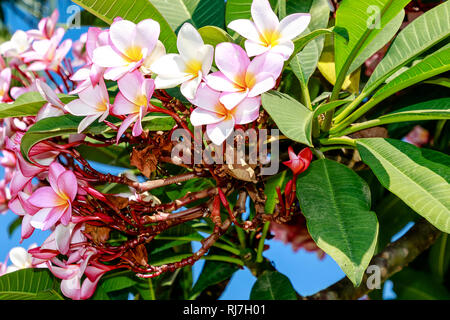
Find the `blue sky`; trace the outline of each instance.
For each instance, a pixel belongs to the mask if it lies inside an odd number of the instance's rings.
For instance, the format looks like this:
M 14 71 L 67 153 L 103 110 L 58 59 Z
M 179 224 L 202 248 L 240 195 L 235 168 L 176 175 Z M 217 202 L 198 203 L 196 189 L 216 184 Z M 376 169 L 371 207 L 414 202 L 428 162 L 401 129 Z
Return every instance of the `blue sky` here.
M 291 281 L 295 289 L 302 295 L 309 295 L 327 287 L 344 277 L 344 274 L 336 263 L 327 255 L 322 261 L 317 258 L 315 253 L 310 253 L 300 249 L 297 253 L 293 252 L 290 246 L 275 240 L 270 240 L 266 242 L 270 247 L 263 255 L 273 262 L 278 271 L 286 275 Z M 249 298 L 251 288 L 256 279 L 246 268 L 235 273 L 230 282 L 221 299 L 244 300 Z M 11 248 L 15 246 L 19 245 L 20 235 L 20 229 L 16 230 L 11 237 L 8 236 L 7 229 L 10 224 L 17 217 L 10 211 L 0 217 L 0 261 L 3 261 Z M 23 16 L 12 10 L 8 3 L 2 3 L 7 21 L 7 26 L 11 33 L 18 29 L 28 29 L 37 27 L 37 21 L 27 21 Z M 33 243 L 41 244 L 49 234 L 48 232 L 35 231 L 31 238 L 24 241 L 21 245 L 26 248 Z M 64 23 L 72 12 L 66 12 L 66 8 L 74 4 L 68 0 L 58 0 L 58 8 L 60 12 L 60 21 Z M 76 39 L 82 33 L 86 31 L 86 28 L 68 30 L 66 38 Z M 197 279 L 204 262 L 200 261 L 194 267 L 194 279 Z M 385 297 L 389 298 L 394 295 L 389 291 L 390 285 L 386 286 Z M 107 170 L 112 173 L 111 169 L 100 166 L 99 169 Z M 198 243 L 194 243 L 194 249 L 200 245 Z M 0 178 L 3 177 L 3 168 L 0 174 Z

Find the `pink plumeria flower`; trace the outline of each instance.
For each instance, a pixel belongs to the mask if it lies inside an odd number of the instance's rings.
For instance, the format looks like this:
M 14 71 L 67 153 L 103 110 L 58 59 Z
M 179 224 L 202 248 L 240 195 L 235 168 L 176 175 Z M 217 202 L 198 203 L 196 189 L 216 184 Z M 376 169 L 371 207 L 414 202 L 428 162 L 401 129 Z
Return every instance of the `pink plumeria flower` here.
M 107 69 L 104 75 L 105 79 L 114 80 L 118 80 L 126 74 L 139 68 L 145 60 L 152 52 L 156 45 L 160 32 L 160 27 L 158 23 L 151 19 L 147 19 L 136 24 L 127 20 L 116 20 L 111 26 L 109 32 L 110 44 L 96 48 L 93 53 L 93 60 L 94 64 Z
M 150 100 L 153 94 L 155 87 L 154 79 L 146 79 L 139 71 L 135 71 L 126 75 L 118 81 L 118 86 L 120 91 L 116 97 L 112 111 L 116 115 L 128 115 L 118 130 L 117 141 L 118 141 L 127 128 L 133 123 L 135 122 L 132 131 L 133 136 L 138 136 L 142 134 L 143 130 L 141 122 L 144 116 L 150 111 L 151 105 Z
M 35 29 L 27 31 L 28 36 L 36 40 L 39 40 L 48 39 L 52 38 L 55 32 L 55 30 L 64 29 L 62 28 L 55 29 L 58 21 L 59 16 L 59 12 L 56 8 L 50 17 L 46 17 L 40 20 L 38 24 L 38 29 Z
M 21 231 L 21 238 L 20 242 L 30 237 L 35 229 L 31 224 L 31 220 L 34 214 L 41 209 L 32 205 L 28 201 L 30 195 L 24 192 L 19 192 L 17 196 L 8 203 L 8 206 L 11 211 L 17 215 L 22 216 Z
M 237 105 L 231 109 L 226 108 L 220 101 L 220 92 L 213 90 L 203 83 L 199 87 L 196 98 L 189 101 L 194 105 L 198 107 L 192 113 L 190 119 L 192 124 L 195 126 L 207 125 L 207 133 L 212 142 L 217 145 L 221 145 L 232 132 L 236 124 L 247 124 L 257 119 L 259 115 L 259 109 L 261 102 L 260 97 L 246 98 Z
M 96 27 L 90 27 L 87 32 L 86 47 L 86 56 L 87 64 L 83 67 L 78 70 L 72 75 L 71 80 L 77 82 L 79 82 L 77 88 L 70 93 L 75 94 L 80 92 L 88 87 L 92 86 L 96 86 L 103 77 L 106 68 L 100 66 L 94 63 L 93 62 L 93 54 L 95 49 L 100 47 L 109 45 L 109 32 Z
M 254 98 L 275 87 L 277 79 L 280 75 L 284 64 L 283 58 L 279 54 L 275 54 L 268 52 L 262 55 L 256 57 L 251 61 L 244 50 L 238 45 L 231 43 L 222 43 L 216 46 L 215 60 L 217 66 L 220 71 L 212 73 L 206 77 L 206 84 L 217 91 L 222 91 L 220 101 L 230 110 L 243 101 L 247 97 Z
M 172 88 L 181 84 L 181 93 L 188 99 L 194 99 L 197 90 L 204 76 L 208 74 L 212 65 L 214 52 L 214 48 L 210 45 L 205 45 L 203 40 L 197 30 L 190 23 L 185 23 L 179 31 L 177 42 L 177 47 L 180 54 L 169 54 L 162 57 L 155 62 L 151 67 L 153 72 L 157 74 L 155 81 L 156 89 L 163 89 Z
M 108 91 L 104 82 L 102 78 L 98 85 L 94 87 L 88 87 L 79 93 L 79 99 L 73 100 L 64 107 L 70 113 L 77 116 L 86 116 L 79 124 L 78 129 L 78 133 L 82 132 L 91 124 L 98 119 L 99 122 L 103 122 L 109 114 L 110 107 Z
M 83 33 L 78 40 L 74 41 L 72 47 L 72 53 L 74 57 L 74 61 L 73 59 L 72 64 L 73 67 L 77 67 L 83 65 L 87 63 L 87 53 L 85 49 L 86 44 L 87 40 L 87 33 Z
M 27 33 L 22 30 L 17 30 L 13 35 L 9 41 L 5 42 L 0 45 L 0 53 L 6 57 L 15 57 L 23 53 L 29 49 L 31 42 L 31 40 L 27 34 Z
M 5 68 L 7 69 L 3 69 L 0 73 L 0 101 L 4 101 L 9 99 L 8 93 L 11 81 L 11 69 L 9 68 Z
M 245 19 L 239 19 L 232 22 L 227 26 L 249 40 L 245 40 L 245 46 L 247 53 L 250 57 L 257 56 L 269 51 L 282 55 L 285 60 L 289 59 L 294 50 L 294 44 L 292 40 L 301 34 L 308 26 L 311 19 L 311 15 L 307 13 L 298 13 L 290 15 L 279 21 L 276 15 L 273 11 L 268 0 L 253 0 L 251 11 L 253 22 Z
M 33 62 L 29 65 L 28 70 L 33 71 L 51 70 L 57 72 L 58 72 L 62 61 L 70 50 L 72 45 L 72 40 L 68 39 L 61 42 L 65 32 L 64 29 L 58 28 L 52 38 L 33 42 L 32 46 L 32 50 L 24 53 L 21 56 L 26 63 Z
M 50 165 L 48 179 L 50 186 L 38 188 L 27 201 L 32 205 L 41 208 L 33 217 L 30 224 L 37 229 L 46 230 L 53 226 L 56 222 L 60 221 L 64 225 L 68 225 L 71 219 L 72 213 L 72 202 L 74 201 L 78 191 L 78 183 L 74 173 L 68 170 L 65 170 L 63 166 L 55 162 Z

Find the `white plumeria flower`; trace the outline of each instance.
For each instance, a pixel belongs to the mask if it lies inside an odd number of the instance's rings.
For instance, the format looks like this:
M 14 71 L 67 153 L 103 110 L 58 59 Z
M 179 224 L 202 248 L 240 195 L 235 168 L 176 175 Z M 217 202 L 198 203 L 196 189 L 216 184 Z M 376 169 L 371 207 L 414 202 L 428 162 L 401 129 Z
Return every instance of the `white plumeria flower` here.
M 151 67 L 152 71 L 157 74 L 155 81 L 155 85 L 157 89 L 166 89 L 175 87 L 181 84 L 181 93 L 188 99 L 194 99 L 198 88 L 204 76 L 208 74 L 211 68 L 213 60 L 214 48 L 210 45 L 205 45 L 203 40 L 197 30 L 190 23 L 185 23 L 180 30 L 178 35 L 177 46 L 179 54 L 169 54 L 162 57 L 155 62 Z
M 239 19 L 231 22 L 228 27 L 246 38 L 245 45 L 246 50 L 249 57 L 261 55 L 268 51 L 281 54 L 285 60 L 289 59 L 294 50 L 294 44 L 292 40 L 298 36 L 306 29 L 309 24 L 311 19 L 311 15 L 307 13 L 298 13 L 290 15 L 279 21 L 276 15 L 273 11 L 268 0 L 253 0 L 251 8 L 252 21 L 244 19 Z
M 103 122 L 109 114 L 110 107 L 109 96 L 105 83 L 102 78 L 97 86 L 89 87 L 79 93 L 79 99 L 73 100 L 65 106 L 65 110 L 74 115 L 79 116 L 86 116 L 80 123 L 78 127 L 78 133 L 82 132 L 91 124 L 98 119 L 99 122 Z
M 155 62 L 160 58 L 165 55 L 166 55 L 166 50 L 162 42 L 158 40 L 155 47 L 152 52 L 148 55 L 147 56 L 143 62 L 142 65 L 139 70 L 145 75 L 149 75 L 153 73 L 153 71 L 151 67 L 153 64 Z
M 10 250 L 9 254 L 9 258 L 11 261 L 12 265 L 8 266 L 6 270 L 6 273 L 8 273 L 16 271 L 22 269 L 31 268 L 32 266 L 32 255 L 29 253 L 22 247 L 15 247 Z M 37 246 L 38 245 L 34 244 L 29 247 L 29 249 L 33 248 Z
M 31 41 L 27 33 L 22 30 L 19 30 L 15 32 L 10 40 L 0 45 L 0 54 L 1 54 L 7 57 L 14 57 L 19 55 L 26 51 L 30 48 Z

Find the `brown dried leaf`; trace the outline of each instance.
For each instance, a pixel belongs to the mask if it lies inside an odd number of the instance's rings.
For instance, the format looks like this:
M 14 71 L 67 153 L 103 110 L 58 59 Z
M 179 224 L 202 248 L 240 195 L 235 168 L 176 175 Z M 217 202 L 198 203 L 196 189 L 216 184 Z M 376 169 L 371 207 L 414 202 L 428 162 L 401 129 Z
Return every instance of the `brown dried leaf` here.
M 374 138 L 379 137 L 384 138 L 388 138 L 388 131 L 386 128 L 382 127 L 375 127 L 367 129 L 354 133 L 349 136 L 354 139 L 367 138 Z
M 108 194 L 104 196 L 116 207 L 120 210 L 121 210 L 127 207 L 129 203 L 129 202 L 128 198 L 121 197 L 113 195 L 108 195 Z
M 158 162 L 158 158 L 161 152 L 159 149 L 154 149 L 151 145 L 141 150 L 134 148 L 133 149 L 130 160 L 130 164 L 136 167 L 148 178 L 150 177 L 151 173 L 155 171 L 157 167 Z
M 107 227 L 100 227 L 87 224 L 85 226 L 85 233 L 91 236 L 94 243 L 105 243 L 109 238 L 111 229 Z
M 144 244 L 141 244 L 128 251 L 123 255 L 126 257 L 133 260 L 140 265 L 145 266 L 149 265 L 148 264 L 148 255 L 147 250 Z

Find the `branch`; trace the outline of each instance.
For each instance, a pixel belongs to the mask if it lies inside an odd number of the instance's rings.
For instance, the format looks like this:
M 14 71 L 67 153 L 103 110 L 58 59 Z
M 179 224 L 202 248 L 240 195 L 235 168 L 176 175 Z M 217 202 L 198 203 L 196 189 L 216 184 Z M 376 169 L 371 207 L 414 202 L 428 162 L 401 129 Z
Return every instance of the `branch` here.
M 398 240 L 390 244 L 381 252 L 372 259 L 369 265 L 375 265 L 379 267 L 381 271 L 381 282 L 385 281 L 393 275 L 401 270 L 411 262 L 420 254 L 431 246 L 439 236 L 441 232 L 425 220 L 421 220 L 416 223 L 405 235 Z M 372 290 L 367 287 L 367 280 L 370 275 L 365 273 L 360 287 L 355 288 L 349 279 L 345 278 L 333 285 L 311 296 L 298 298 L 308 300 L 354 300 L 360 298 Z

